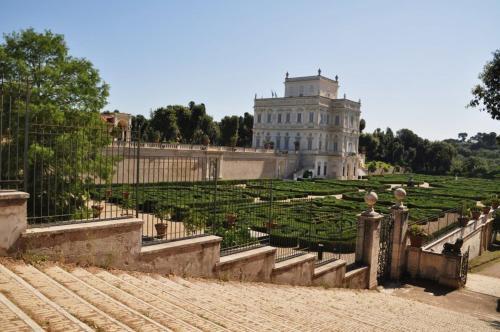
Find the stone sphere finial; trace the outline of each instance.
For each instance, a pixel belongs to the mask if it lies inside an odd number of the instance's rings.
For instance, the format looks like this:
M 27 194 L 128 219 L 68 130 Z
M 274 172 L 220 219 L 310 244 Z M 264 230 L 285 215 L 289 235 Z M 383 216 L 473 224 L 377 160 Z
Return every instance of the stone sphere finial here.
M 406 197 L 406 192 L 402 187 L 398 187 L 398 188 L 394 190 L 394 196 L 396 200 L 396 206 L 401 208 L 404 207 L 403 202 L 403 201 Z
M 374 191 L 370 191 L 370 192 L 366 194 L 364 198 L 365 202 L 368 206 L 368 208 L 366 212 L 370 213 L 374 213 L 374 206 L 378 200 L 378 196 Z

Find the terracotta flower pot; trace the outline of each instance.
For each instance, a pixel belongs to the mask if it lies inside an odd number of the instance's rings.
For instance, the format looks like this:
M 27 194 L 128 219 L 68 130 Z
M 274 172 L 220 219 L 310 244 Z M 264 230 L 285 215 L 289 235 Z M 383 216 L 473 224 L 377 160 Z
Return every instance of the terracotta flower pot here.
M 411 246 L 412 247 L 418 247 L 416 248 L 422 247 L 423 241 L 424 240 L 424 236 L 418 235 L 411 235 L 411 234 L 409 235 Z
M 130 194 L 128 191 L 124 191 L 123 193 L 122 191 L 122 195 L 124 199 L 128 199 Z
M 489 205 L 488 207 L 483 207 L 482 210 L 483 214 L 487 215 L 488 213 L 489 215 L 490 209 Z
M 159 238 L 164 238 L 166 234 L 166 232 L 168 225 L 163 223 L 157 223 L 154 225 L 156 230 L 157 236 Z
M 477 220 L 478 220 L 481 214 L 481 211 L 473 211 L 471 212 L 472 218 L 472 219 Z
M 105 193 L 106 197 L 108 198 L 112 196 L 112 189 L 107 189 Z
M 265 227 L 268 229 L 272 229 L 277 227 L 278 225 L 278 223 L 273 220 L 265 222 Z
M 459 217 L 458 220 L 460 227 L 463 227 L 467 226 L 469 219 L 468 217 Z
M 228 228 L 232 227 L 236 224 L 237 216 L 236 214 L 227 214 L 226 217 L 226 225 Z
M 496 203 L 492 203 L 492 207 L 493 209 L 497 209 L 499 207 L 499 203 L 498 202 Z
M 93 205 L 91 206 L 92 210 L 92 213 L 94 218 L 98 218 L 101 214 L 103 209 L 103 206 L 101 205 Z

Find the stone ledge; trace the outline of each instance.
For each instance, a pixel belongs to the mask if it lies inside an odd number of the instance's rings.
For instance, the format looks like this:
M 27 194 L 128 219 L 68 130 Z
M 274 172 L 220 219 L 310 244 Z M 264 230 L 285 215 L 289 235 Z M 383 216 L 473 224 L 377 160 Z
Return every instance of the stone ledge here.
M 76 224 L 59 225 L 39 227 L 37 228 L 28 228 L 22 236 L 26 238 L 42 235 L 68 233 L 84 231 L 93 231 L 101 229 L 118 228 L 122 228 L 128 226 L 135 226 L 142 227 L 143 221 L 142 219 L 132 218 L 126 218 L 128 219 L 108 220 L 104 221 L 88 222 Z
M 327 273 L 340 268 L 344 266 L 346 266 L 346 261 L 345 261 L 341 259 L 338 259 L 334 261 L 316 268 L 315 267 L 313 278 L 317 278 Z
M 315 254 L 305 254 L 300 256 L 289 259 L 276 263 L 273 269 L 273 274 L 279 273 L 295 267 L 298 265 L 301 265 L 307 262 L 313 261 L 317 258 Z
M 146 255 L 154 254 L 171 250 L 181 250 L 189 248 L 195 246 L 209 244 L 216 244 L 221 242 L 223 239 L 217 236 L 209 235 L 210 236 L 205 236 L 175 241 L 169 242 L 153 245 L 143 246 L 140 252 L 141 256 Z
M 248 261 L 257 258 L 261 256 L 275 255 L 277 249 L 273 247 L 268 246 L 264 246 L 259 248 L 250 250 L 221 257 L 219 261 L 216 265 L 217 268 L 221 268 L 228 265 L 241 261 Z
M 346 280 L 348 278 L 350 278 L 358 274 L 362 273 L 366 270 L 368 270 L 368 266 L 364 266 L 352 270 L 348 272 L 346 272 L 345 276 Z
M 0 200 L 17 200 L 19 199 L 24 200 L 29 198 L 31 196 L 27 193 L 14 190 L 0 190 Z

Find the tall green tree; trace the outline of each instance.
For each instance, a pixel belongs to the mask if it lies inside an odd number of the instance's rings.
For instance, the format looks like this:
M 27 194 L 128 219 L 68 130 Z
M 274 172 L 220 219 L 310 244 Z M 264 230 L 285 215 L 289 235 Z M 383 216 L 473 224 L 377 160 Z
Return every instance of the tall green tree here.
M 479 107 L 480 111 L 485 111 L 489 113 L 493 119 L 500 120 L 500 48 L 493 53 L 493 58 L 491 61 L 487 62 L 479 76 L 482 83 L 477 85 L 472 89 L 473 99 L 470 101 L 469 106 L 474 107 Z
M 0 75 L 4 103 L 2 107 L 1 117 L 15 116 L 23 123 L 28 116 L 32 131 L 38 135 L 30 135 L 28 143 L 28 172 L 22 172 L 22 161 L 14 165 L 3 165 L 2 170 L 16 168 L 15 172 L 22 173 L 31 195 L 27 205 L 32 206 L 35 201 L 43 200 L 45 210 L 36 212 L 43 214 L 49 211 L 64 211 L 62 218 L 68 218 L 72 215 L 86 213 L 84 202 L 89 198 L 89 184 L 97 178 L 107 181 L 112 177 L 112 159 L 105 157 L 102 151 L 111 142 L 105 125 L 101 120 L 99 112 L 107 103 L 109 87 L 101 78 L 98 71 L 88 59 L 71 56 L 63 35 L 55 34 L 48 30 L 40 33 L 31 28 L 4 35 L 4 41 L 0 45 Z M 8 128 L 12 136 L 9 144 L 20 147 L 20 156 L 24 151 L 24 134 L 11 132 L 13 128 Z M 21 103 L 11 103 L 13 97 L 30 95 L 27 107 Z M 1 145 L 2 154 L 8 153 L 7 146 Z M 29 213 L 35 213 L 29 208 Z M 4 117 L 3 124 L 7 123 Z M 2 158 L 3 162 L 8 158 Z
M 238 116 L 225 116 L 221 121 L 219 125 L 220 127 L 220 144 L 228 146 L 236 146 L 238 138 L 239 120 Z

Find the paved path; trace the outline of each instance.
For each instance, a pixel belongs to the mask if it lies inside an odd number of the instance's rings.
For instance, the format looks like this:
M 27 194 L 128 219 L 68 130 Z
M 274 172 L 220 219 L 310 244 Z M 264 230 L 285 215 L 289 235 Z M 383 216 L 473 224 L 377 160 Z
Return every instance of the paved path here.
M 212 280 L 190 279 L 121 271 L 111 271 L 95 268 L 83 268 L 50 264 L 35 267 L 18 261 L 0 259 L 0 331 L 44 330 L 49 331 L 274 331 L 488 331 L 494 331 L 494 322 L 480 319 L 466 313 L 460 313 L 377 291 L 334 289 L 326 289 L 319 287 L 298 287 L 258 283 L 223 282 Z

